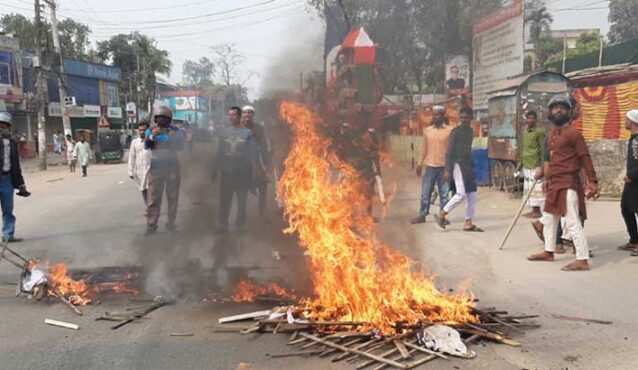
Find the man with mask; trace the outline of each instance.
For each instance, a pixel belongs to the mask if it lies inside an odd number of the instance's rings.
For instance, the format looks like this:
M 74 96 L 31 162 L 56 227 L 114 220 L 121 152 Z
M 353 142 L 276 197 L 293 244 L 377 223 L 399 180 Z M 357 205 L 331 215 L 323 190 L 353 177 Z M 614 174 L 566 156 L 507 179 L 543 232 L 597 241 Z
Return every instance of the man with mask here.
M 434 187 L 437 186 L 440 197 L 440 208 L 442 209 L 447 204 L 449 189 L 449 183 L 443 179 L 445 167 L 445 158 L 450 137 L 451 129 L 447 122 L 445 115 L 445 107 L 437 105 L 433 107 L 433 118 L 432 125 L 428 126 L 424 131 L 421 152 L 421 159 L 416 169 L 417 176 L 421 176 L 425 165 L 425 170 L 422 179 L 421 202 L 419 216 L 411 220 L 412 224 L 426 223 L 426 217 L 429 213 L 430 203 Z
M 466 213 L 463 231 L 470 232 L 483 232 L 482 229 L 473 224 L 473 219 L 477 201 L 477 186 L 475 165 L 472 156 L 472 145 L 474 132 L 471 126 L 473 115 L 472 109 L 465 107 L 460 110 L 460 124 L 451 131 L 449 145 L 446 153 L 444 179 L 446 182 L 453 178 L 455 183 L 456 193 L 442 209 L 436 218 L 438 226 L 445 230 L 447 221 L 446 218 L 449 213 L 465 201 L 467 202 L 466 209 Z
M 168 106 L 158 106 L 154 112 L 154 119 L 156 126 L 146 130 L 145 139 L 145 148 L 151 151 L 151 163 L 148 175 L 147 214 L 147 236 L 153 234 L 157 231 L 157 225 L 159 220 L 163 193 L 166 191 L 168 220 L 166 224 L 167 230 L 171 232 L 176 230 L 175 222 L 177 214 L 179 191 L 181 179 L 180 174 L 180 167 L 177 152 L 183 149 L 185 138 L 184 132 L 172 123 L 172 112 Z
M 7 112 L 0 112 L 0 125 L 1 147 L 0 165 L 2 172 L 0 176 L 0 198 L 3 222 L 2 233 L 3 242 L 20 242 L 22 239 L 15 237 L 16 218 L 13 214 L 14 202 L 14 189 L 19 189 L 17 195 L 22 196 L 29 196 L 22 174 L 19 160 L 18 143 L 11 138 L 11 128 L 13 121 L 11 114 Z
M 271 162 L 270 150 L 268 140 L 264 126 L 255 123 L 254 119 L 255 111 L 252 106 L 248 105 L 242 108 L 242 122 L 243 126 L 250 130 L 256 146 L 256 164 L 252 169 L 252 176 L 251 193 L 255 188 L 258 192 L 258 207 L 260 216 L 264 216 L 266 205 L 267 188 L 269 180 L 268 175 Z
M 80 141 L 75 145 L 74 150 L 73 156 L 76 162 L 79 163 L 82 169 L 82 177 L 87 177 L 87 170 L 90 160 L 92 160 L 92 152 L 89 144 L 85 140 L 84 134 L 80 134 Z
M 556 247 L 556 231 L 562 215 L 565 219 L 565 227 L 572 237 L 576 252 L 576 261 L 562 267 L 562 271 L 583 271 L 591 269 L 588 262 L 590 257 L 588 243 L 583 228 L 581 220 L 586 219 L 585 198 L 598 198 L 597 178 L 589 152 L 582 135 L 579 130 L 570 125 L 572 104 L 567 98 L 558 95 L 550 101 L 548 107 L 548 118 L 553 126 L 547 141 L 550 158 L 543 166 L 543 171 L 538 173 L 537 177 L 544 178 L 543 186 L 546 196 L 542 220 L 545 251 L 528 257 L 529 261 L 553 261 Z
M 145 145 L 146 131 L 149 127 L 148 119 L 142 119 L 138 126 L 139 137 L 132 140 L 129 152 L 128 169 L 129 177 L 137 182 L 139 190 L 141 191 L 145 206 L 147 205 L 148 185 L 148 176 L 151 164 L 151 158 L 152 154 L 150 150 L 146 149 Z
M 237 200 L 237 212 L 236 225 L 237 229 L 241 229 L 245 223 L 246 217 L 246 199 L 250 184 L 252 169 L 257 160 L 254 138 L 251 130 L 243 126 L 241 120 L 242 110 L 238 107 L 231 107 L 228 112 L 229 125 L 221 129 L 217 154 L 214 160 L 212 177 L 214 182 L 221 173 L 220 185 L 218 227 L 215 234 L 223 234 L 229 231 L 229 216 L 234 196 Z

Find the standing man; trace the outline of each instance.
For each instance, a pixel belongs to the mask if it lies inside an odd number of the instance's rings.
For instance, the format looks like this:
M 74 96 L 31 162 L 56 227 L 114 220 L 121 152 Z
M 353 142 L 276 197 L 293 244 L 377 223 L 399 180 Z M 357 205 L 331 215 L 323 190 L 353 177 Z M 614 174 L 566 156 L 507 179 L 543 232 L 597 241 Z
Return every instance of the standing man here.
M 472 145 L 474 133 L 471 124 L 473 113 L 470 108 L 465 107 L 460 110 L 460 125 L 453 129 L 450 136 L 450 140 L 446 155 L 444 180 L 448 181 L 453 177 L 455 182 L 456 192 L 452 199 L 448 202 L 440 212 L 437 218 L 437 223 L 442 229 L 446 229 L 446 216 L 454 209 L 460 205 L 463 201 L 467 201 L 466 215 L 463 230 L 469 232 L 482 232 L 482 229 L 473 224 L 472 220 L 474 216 L 475 209 L 477 201 L 477 189 L 475 165 L 472 156 Z
M 247 105 L 242 108 L 242 124 L 251 131 L 256 147 L 256 163 L 253 167 L 252 176 L 251 193 L 255 188 L 258 192 L 258 206 L 260 216 L 264 216 L 266 206 L 267 190 L 269 179 L 268 175 L 271 162 L 270 150 L 268 140 L 264 126 L 255 123 L 254 118 L 255 112 L 254 107 Z
M 620 247 L 619 249 L 632 251 L 631 256 L 638 256 L 638 228 L 636 218 L 638 215 L 638 109 L 634 109 L 627 113 L 626 127 L 631 133 L 630 139 L 628 140 L 627 169 L 626 175 L 624 179 L 625 184 L 621 200 L 621 210 L 627 229 L 629 236 L 629 242 L 625 245 Z
M 165 226 L 169 232 L 174 232 L 176 228 L 175 219 L 176 221 L 180 184 L 181 180 L 180 173 L 180 167 L 177 152 L 183 149 L 185 138 L 184 132 L 172 123 L 173 114 L 168 106 L 163 105 L 155 108 L 154 115 L 155 127 L 146 129 L 145 138 L 145 148 L 151 151 L 151 162 L 148 174 L 147 215 L 147 225 L 146 236 L 156 233 L 160 214 L 163 194 L 166 190 L 168 220 Z
M 53 146 L 53 150 L 55 154 L 61 154 L 62 150 L 61 143 L 62 138 L 60 133 L 59 131 L 55 131 L 52 136 Z
M 145 206 L 147 205 L 148 185 L 148 179 L 151 163 L 151 151 L 147 149 L 145 144 L 146 132 L 149 127 L 149 122 L 146 120 L 141 120 L 138 126 L 138 130 L 139 136 L 132 140 L 129 151 L 128 172 L 130 178 L 136 181 L 139 189 L 141 191 Z
M 0 177 L 0 198 L 3 222 L 2 233 L 3 242 L 19 242 L 23 240 L 15 237 L 16 218 L 13 214 L 14 202 L 14 189 L 19 189 L 18 196 L 29 196 L 22 174 L 19 159 L 18 145 L 16 141 L 11 138 L 11 129 L 13 122 L 12 116 L 7 112 L 0 112 L 0 129 L 2 156 L 0 156 L 0 167 L 3 169 Z
M 524 177 L 524 191 L 526 195 L 534 185 L 533 191 L 528 201 L 528 206 L 533 209 L 523 216 L 529 218 L 539 218 L 542 216 L 541 209 L 544 203 L 544 195 L 542 189 L 542 182 L 538 181 L 534 187 L 536 171 L 539 170 L 543 162 L 543 157 L 545 150 L 545 134 L 543 129 L 537 127 L 537 113 L 534 111 L 527 111 L 526 116 L 527 128 L 523 134 L 522 143 L 521 161 Z
M 442 210 L 448 201 L 449 183 L 444 178 L 446 154 L 452 130 L 448 124 L 444 113 L 446 109 L 442 106 L 433 106 L 433 121 L 431 126 L 427 127 L 424 131 L 422 148 L 421 149 L 421 159 L 416 168 L 417 175 L 421 176 L 425 164 L 425 171 L 422 178 L 421 202 L 419 216 L 411 220 L 412 224 L 426 223 L 426 217 L 429 213 L 430 203 L 435 184 L 438 188 L 440 196 L 440 207 Z
M 69 134 L 67 134 L 65 140 L 66 138 L 66 154 L 69 167 L 71 173 L 74 173 L 76 169 L 76 161 L 74 157 L 75 141 L 72 140 L 72 136 Z
M 256 160 L 254 138 L 251 130 L 243 126 L 241 122 L 242 110 L 238 107 L 231 107 L 228 112 L 230 124 L 220 129 L 218 150 L 214 160 L 212 177 L 214 182 L 221 172 L 219 202 L 218 227 L 215 233 L 220 235 L 229 231 L 229 218 L 233 197 L 237 197 L 237 212 L 236 225 L 239 230 L 245 224 L 246 216 L 246 199 L 250 184 L 253 164 Z
M 91 149 L 89 144 L 85 140 L 83 132 L 80 136 L 80 142 L 76 143 L 74 148 L 73 157 L 77 163 L 81 164 L 82 172 L 82 177 L 87 177 L 87 168 L 91 159 L 93 158 Z
M 548 118 L 553 125 L 547 141 L 550 155 L 550 160 L 544 164 L 542 173 L 537 174 L 545 179 L 543 186 L 546 194 L 543 219 L 543 233 L 545 245 L 545 251 L 528 257 L 529 261 L 553 261 L 556 247 L 556 233 L 562 215 L 565 219 L 565 227 L 572 237 L 576 252 L 576 261 L 562 267 L 562 271 L 584 271 L 590 269 L 588 261 L 590 257 L 588 243 L 583 228 L 581 219 L 586 219 L 585 198 L 598 198 L 597 178 L 588 149 L 580 131 L 570 125 L 572 103 L 560 95 L 551 100 L 548 106 L 549 113 Z

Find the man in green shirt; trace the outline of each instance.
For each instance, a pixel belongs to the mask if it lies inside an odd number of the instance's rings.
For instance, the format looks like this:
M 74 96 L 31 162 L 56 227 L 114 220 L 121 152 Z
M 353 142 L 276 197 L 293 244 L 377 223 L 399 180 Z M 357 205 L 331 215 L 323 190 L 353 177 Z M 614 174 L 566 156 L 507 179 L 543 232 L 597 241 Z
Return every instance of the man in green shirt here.
M 543 129 L 537 127 L 537 113 L 534 111 L 527 111 L 526 116 L 527 128 L 523 134 L 522 141 L 521 161 L 524 177 L 524 191 L 527 194 L 533 186 L 534 188 L 528 202 L 528 206 L 533 209 L 523 216 L 529 218 L 539 218 L 542 216 L 541 209 L 543 207 L 545 196 L 543 193 L 541 179 L 534 187 L 535 175 L 536 171 L 542 166 L 545 149 L 545 133 Z

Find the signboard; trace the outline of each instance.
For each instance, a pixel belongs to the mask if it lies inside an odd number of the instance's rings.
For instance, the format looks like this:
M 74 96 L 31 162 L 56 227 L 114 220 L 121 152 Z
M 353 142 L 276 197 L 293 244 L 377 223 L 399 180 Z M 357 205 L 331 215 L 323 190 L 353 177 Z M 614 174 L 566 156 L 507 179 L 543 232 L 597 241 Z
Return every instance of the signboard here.
M 62 117 L 61 107 L 59 102 L 50 102 L 48 105 L 48 115 L 51 117 Z M 66 111 L 70 117 L 75 118 L 81 118 L 85 117 L 84 112 L 84 108 L 81 106 L 66 107 Z
M 64 104 L 66 107 L 75 106 L 76 104 L 76 98 L 73 96 L 68 96 L 64 97 Z
M 86 105 L 82 108 L 84 108 L 84 117 L 92 117 L 99 118 L 101 115 L 101 110 L 100 106 L 90 105 Z
M 524 0 L 514 0 L 511 4 L 502 8 L 480 21 L 474 26 L 473 43 L 473 84 L 472 88 L 474 105 L 474 110 L 487 110 L 487 94 L 497 83 L 510 77 L 522 74 L 524 66 Z
M 133 102 L 129 102 L 126 104 L 126 108 L 127 116 L 130 117 L 135 117 L 137 113 L 137 108 L 135 103 Z
M 470 68 L 469 57 L 466 55 L 458 55 L 454 56 L 450 56 L 446 57 L 445 71 L 446 90 L 449 96 L 466 95 L 471 92 L 470 83 Z
M 185 111 L 190 111 L 197 110 L 198 108 L 198 100 L 196 96 L 191 96 L 193 97 L 175 97 L 175 110 L 178 111 L 184 110 Z
M 108 107 L 107 110 L 107 117 L 112 118 L 122 118 L 122 108 L 118 107 Z
M 95 64 L 69 59 L 64 59 L 65 74 L 94 79 L 114 81 L 121 81 L 121 70 L 118 68 L 105 65 Z

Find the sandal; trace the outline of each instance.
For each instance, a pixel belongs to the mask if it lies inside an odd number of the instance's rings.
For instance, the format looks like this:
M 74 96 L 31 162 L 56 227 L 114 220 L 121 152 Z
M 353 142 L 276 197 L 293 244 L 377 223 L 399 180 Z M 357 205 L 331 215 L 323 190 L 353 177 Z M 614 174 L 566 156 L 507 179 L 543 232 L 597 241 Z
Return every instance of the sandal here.
M 629 243 L 627 243 L 618 247 L 617 248 L 618 250 L 627 251 L 635 251 L 637 247 L 636 246 Z
M 438 215 L 434 215 L 434 218 L 437 224 L 440 228 L 445 230 L 446 228 L 446 222 L 445 217 L 442 218 Z
M 631 256 L 638 257 L 638 251 L 634 251 L 629 255 Z
M 463 231 L 468 232 L 484 232 L 484 230 L 480 228 L 475 225 L 473 225 L 469 228 L 463 228 Z
M 575 263 L 577 262 L 573 262 L 569 264 L 562 267 L 561 270 L 564 271 L 571 271 L 569 272 L 578 271 L 589 271 L 590 269 L 589 265 L 584 266 L 580 266 Z

